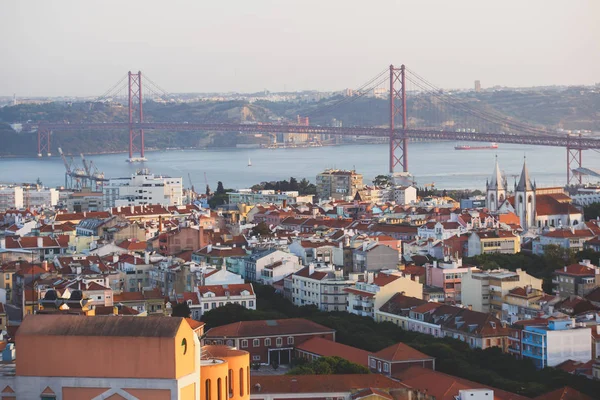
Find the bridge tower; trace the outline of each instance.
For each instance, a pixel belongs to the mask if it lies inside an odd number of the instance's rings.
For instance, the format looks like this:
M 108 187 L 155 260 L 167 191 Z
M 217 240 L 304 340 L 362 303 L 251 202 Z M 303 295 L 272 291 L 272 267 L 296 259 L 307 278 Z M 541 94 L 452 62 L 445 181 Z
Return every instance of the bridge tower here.
M 399 69 L 390 64 L 390 111 L 389 134 L 389 172 L 393 173 L 396 166 L 398 165 L 402 167 L 403 172 L 408 172 L 408 139 L 405 135 L 405 131 L 407 127 L 405 79 L 405 67 L 403 64 Z M 403 131 L 401 137 L 394 132 L 397 122 L 401 127 Z M 400 118 L 400 121 L 396 121 L 397 114 Z
M 582 149 L 580 142 L 581 138 L 581 134 L 579 134 L 579 140 L 573 140 L 569 134 L 567 137 L 567 185 L 573 185 L 571 184 L 580 185 L 582 182 L 582 178 L 581 174 L 571 172 L 575 169 L 582 167 Z
M 135 124 L 139 124 L 143 123 L 142 80 L 142 75 L 141 70 L 133 74 L 130 70 L 128 73 L 128 101 L 129 123 L 129 161 L 131 162 L 135 161 L 133 156 L 134 152 L 139 151 L 141 160 L 144 160 L 145 156 L 144 143 L 144 130 L 140 128 L 135 128 Z
M 50 138 L 51 134 L 51 130 L 41 124 L 39 124 L 37 132 L 37 137 L 38 157 L 42 157 L 45 153 L 49 158 L 51 155 Z

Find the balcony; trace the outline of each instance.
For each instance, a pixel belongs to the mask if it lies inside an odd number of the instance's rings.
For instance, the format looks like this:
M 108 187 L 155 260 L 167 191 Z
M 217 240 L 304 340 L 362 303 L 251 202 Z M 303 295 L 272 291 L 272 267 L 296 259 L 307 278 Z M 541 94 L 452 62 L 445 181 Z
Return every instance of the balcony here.
M 559 284 L 560 282 L 558 278 L 553 278 L 552 281 L 553 284 Z
M 522 339 L 522 343 L 537 347 L 542 347 L 543 345 L 543 343 L 541 339 L 536 339 L 528 337 L 523 337 Z
M 540 360 L 544 360 L 545 358 L 541 352 L 535 352 L 527 349 L 523 349 L 522 352 L 522 356 L 525 357 L 532 358 Z

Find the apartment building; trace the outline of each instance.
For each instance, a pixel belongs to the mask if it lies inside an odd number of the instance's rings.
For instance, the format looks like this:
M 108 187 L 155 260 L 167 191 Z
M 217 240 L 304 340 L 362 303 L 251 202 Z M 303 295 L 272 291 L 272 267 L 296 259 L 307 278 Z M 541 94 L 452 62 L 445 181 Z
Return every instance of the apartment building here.
M 468 256 L 470 257 L 485 254 L 501 253 L 502 254 L 515 254 L 520 251 L 520 238 L 511 231 L 505 230 L 487 230 L 473 232 L 469 235 L 468 244 Z
M 361 246 L 353 250 L 352 260 L 353 262 L 353 272 L 370 272 L 379 271 L 387 269 L 395 269 L 399 264 L 400 251 L 391 247 L 381 244 L 377 241 L 369 242 L 365 241 Z
M 547 247 L 552 245 L 557 246 L 576 252 L 583 250 L 586 242 L 594 238 L 595 236 L 590 229 L 574 229 L 574 227 L 563 229 L 559 229 L 543 232 L 537 239 L 533 241 L 532 248 L 534 254 L 543 255 Z
M 308 195 L 300 196 L 298 191 L 290 191 L 278 192 L 274 190 L 264 190 L 254 191 L 250 189 L 241 189 L 236 192 L 232 192 L 228 193 L 228 202 L 231 204 L 237 204 L 242 203 L 247 205 L 268 204 L 274 204 L 282 206 L 289 204 L 304 203 L 311 203 L 313 195 Z
M 539 315 L 549 313 L 550 307 L 558 302 L 559 297 L 545 294 L 542 290 L 534 288 L 529 285 L 523 287 L 519 286 L 512 289 L 504 296 L 504 300 L 502 307 L 501 319 L 511 324 L 521 320 L 529 320 L 535 318 Z
M 412 280 L 408 277 L 404 276 L 398 271 L 390 271 L 389 273 L 385 272 L 380 272 L 376 273 L 370 272 L 365 275 L 365 280 L 356 282 L 354 286 L 344 289 L 348 293 L 347 312 L 362 316 L 375 318 L 375 312 L 397 293 L 403 293 L 407 296 L 422 298 L 423 292 L 423 284 Z
M 504 300 L 509 291 L 517 287 L 527 286 L 540 291 L 542 290 L 542 279 L 535 278 L 519 268 L 515 272 L 502 269 L 490 271 L 482 271 L 476 272 L 469 270 L 462 278 L 462 296 L 461 301 L 463 305 L 471 307 L 475 311 L 488 313 L 492 313 L 498 317 L 502 316 L 502 312 Z
M 565 298 L 574 295 L 584 297 L 600 285 L 600 268 L 591 264 L 590 260 L 584 260 L 579 264 L 574 264 L 564 267 L 555 271 L 552 282 L 554 286 L 553 293 L 562 298 Z
M 348 294 L 345 290 L 353 285 L 357 277 L 346 279 L 343 275 L 343 271 L 338 269 L 331 265 L 320 267 L 316 267 L 312 264 L 291 275 L 292 277 L 292 301 L 296 306 L 310 305 L 314 305 L 322 311 L 346 311 Z
M 11 209 L 19 209 L 23 208 L 24 204 L 23 199 L 23 191 L 22 187 L 18 186 L 2 186 L 0 189 L 0 211 L 5 211 Z
M 435 261 L 431 264 L 425 264 L 426 273 L 425 278 L 425 285 L 440 288 L 444 291 L 444 301 L 450 303 L 460 303 L 462 295 L 462 279 L 470 269 L 478 273 L 479 269 L 469 266 L 463 266 L 461 258 L 457 260 L 442 261 Z
M 570 360 L 585 362 L 589 361 L 592 357 L 592 339 L 591 328 L 581 324 L 577 324 L 574 319 L 566 318 L 568 319 L 554 319 L 548 320 L 546 324 L 526 326 L 523 330 L 521 342 L 522 352 L 522 357 L 531 359 L 537 368 L 553 367 L 565 361 Z
M 359 189 L 362 189 L 363 185 L 363 175 L 359 174 L 354 171 L 332 169 L 328 169 L 317 175 L 316 179 L 317 195 L 318 199 L 327 199 L 332 198 L 338 200 L 344 200 L 354 197 Z
M 206 285 L 197 287 L 197 291 L 184 293 L 184 301 L 186 301 L 192 313 L 192 318 L 196 320 L 200 320 L 205 312 L 230 304 L 237 304 L 247 309 L 256 310 L 256 295 L 253 287 L 251 283 L 242 283 L 240 284 Z
M 286 252 L 274 249 L 267 249 L 269 250 L 259 251 L 244 258 L 244 277 L 247 281 L 254 282 L 268 281 L 271 282 L 279 280 L 301 268 L 299 259 L 296 255 Z M 264 271 L 266 267 L 268 271 Z
M 170 206 L 183 204 L 183 196 L 182 177 L 177 178 L 158 176 L 150 173 L 146 168 L 129 177 L 123 178 L 111 178 L 103 187 L 103 205 L 105 209 L 107 208 L 123 206 L 135 206 L 149 204 L 169 205 Z

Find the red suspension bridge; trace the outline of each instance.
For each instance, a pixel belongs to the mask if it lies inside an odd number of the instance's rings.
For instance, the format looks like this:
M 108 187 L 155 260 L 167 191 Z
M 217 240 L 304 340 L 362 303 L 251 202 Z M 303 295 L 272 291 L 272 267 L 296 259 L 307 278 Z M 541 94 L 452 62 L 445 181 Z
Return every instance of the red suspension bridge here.
M 581 175 L 572 173 L 573 169 L 582 168 L 582 151 L 588 149 L 600 150 L 600 139 L 560 134 L 544 127 L 534 126 L 511 118 L 496 111 L 473 105 L 456 96 L 446 93 L 403 65 L 399 69 L 391 65 L 348 96 L 310 112 L 308 116 L 331 111 L 371 93 L 383 84 L 389 100 L 389 121 L 387 127 L 343 127 L 284 124 L 241 124 L 208 122 L 146 122 L 144 118 L 142 72 L 130 73 L 98 99 L 107 99 L 120 84 L 128 90 L 128 121 L 104 123 L 52 123 L 42 122 L 27 125 L 26 129 L 37 130 L 37 151 L 39 156 L 50 153 L 52 132 L 90 130 L 95 131 L 120 130 L 129 131 L 129 161 L 145 159 L 144 131 L 149 130 L 260 133 L 284 133 L 318 135 L 361 136 L 385 138 L 389 139 L 389 172 L 393 173 L 399 167 L 404 173 L 409 171 L 409 139 L 490 142 L 563 147 L 567 149 L 567 184 L 581 183 Z M 416 105 L 427 104 L 428 113 L 420 112 L 413 116 L 407 115 L 407 95 Z M 154 94 L 167 94 L 146 77 Z

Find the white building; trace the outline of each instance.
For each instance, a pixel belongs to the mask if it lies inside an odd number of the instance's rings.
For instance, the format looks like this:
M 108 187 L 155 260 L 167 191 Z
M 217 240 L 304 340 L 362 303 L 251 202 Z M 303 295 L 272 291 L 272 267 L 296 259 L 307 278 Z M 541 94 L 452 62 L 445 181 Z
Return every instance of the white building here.
M 394 188 L 393 193 L 395 203 L 399 205 L 406 205 L 416 203 L 417 199 L 417 191 L 415 187 L 411 186 L 398 186 Z
M 378 272 L 379 273 L 366 272 L 366 280 L 356 282 L 354 286 L 344 289 L 348 293 L 347 308 L 347 312 L 362 316 L 374 318 L 375 312 L 393 296 L 397 293 L 403 293 L 407 296 L 423 299 L 423 285 L 417 281 L 413 281 L 410 277 L 403 276 L 400 271 L 395 271 L 390 273 Z
M 313 305 L 323 311 L 342 311 L 346 310 L 347 296 L 345 289 L 354 285 L 355 281 L 358 276 L 345 279 L 341 270 L 336 270 L 334 266 L 330 265 L 316 268 L 311 264 L 292 275 L 292 302 L 298 306 Z
M 145 169 L 129 177 L 125 178 L 112 178 L 103 186 L 103 204 L 104 208 L 123 206 L 135 206 L 147 204 L 158 204 L 167 206 L 181 205 L 183 201 L 182 177 L 175 178 L 171 177 L 156 176 Z
M 0 211 L 4 211 L 10 209 L 20 209 L 24 207 L 23 200 L 23 189 L 19 186 L 12 186 L 8 187 L 4 186 L 0 188 Z
M 236 192 L 228 193 L 228 200 L 230 204 L 236 204 L 241 203 L 249 205 L 266 204 L 273 204 L 282 205 L 285 203 L 289 204 L 304 203 L 308 203 L 312 202 L 312 195 L 308 195 L 300 196 L 298 191 L 287 191 L 278 193 L 274 190 L 260 190 L 255 192 L 250 189 L 241 189 Z
M 252 284 L 247 284 L 218 285 L 212 285 L 198 286 L 196 292 L 188 292 L 184 294 L 184 298 L 192 312 L 192 318 L 199 321 L 204 313 L 231 303 L 240 305 L 251 310 L 256 310 L 256 296 L 254 292 Z
M 53 207 L 57 205 L 59 201 L 59 193 L 57 189 L 51 188 L 38 188 L 36 189 L 24 189 L 23 193 L 24 201 L 24 206 L 36 208 L 41 207 Z
M 266 278 L 272 282 L 278 279 L 272 279 L 289 270 L 290 272 L 286 274 L 288 275 L 300 269 L 300 262 L 298 257 L 293 254 L 279 250 L 271 249 L 255 253 L 244 258 L 245 280 L 253 282 L 259 282 Z M 271 276 L 267 273 L 263 276 L 263 269 L 267 267 L 271 268 L 276 267 L 279 263 L 285 264 L 285 267 L 281 270 L 272 272 Z

